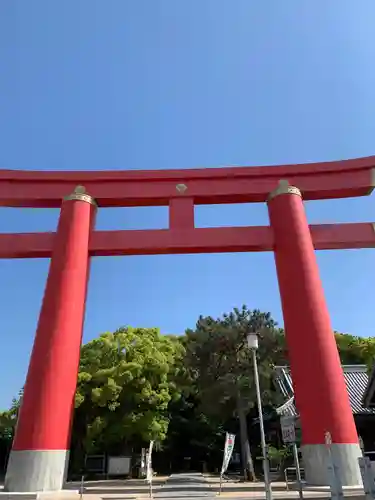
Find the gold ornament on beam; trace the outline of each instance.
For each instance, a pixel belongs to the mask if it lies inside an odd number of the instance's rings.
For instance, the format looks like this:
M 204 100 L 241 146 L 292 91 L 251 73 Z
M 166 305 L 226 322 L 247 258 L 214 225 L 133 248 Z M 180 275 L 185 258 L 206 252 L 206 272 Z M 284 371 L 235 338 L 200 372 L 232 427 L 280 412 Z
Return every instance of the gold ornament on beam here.
M 288 180 L 284 179 L 280 180 L 277 188 L 269 194 L 268 198 L 268 202 L 274 198 L 279 195 L 284 194 L 291 194 L 296 195 L 302 197 L 301 191 L 296 187 L 289 184 Z
M 83 201 L 91 204 L 95 206 L 97 206 L 97 204 L 95 200 L 91 195 L 87 194 L 86 189 L 83 185 L 77 185 L 74 189 L 73 193 L 65 197 L 64 196 L 64 201 L 74 200 L 77 201 Z

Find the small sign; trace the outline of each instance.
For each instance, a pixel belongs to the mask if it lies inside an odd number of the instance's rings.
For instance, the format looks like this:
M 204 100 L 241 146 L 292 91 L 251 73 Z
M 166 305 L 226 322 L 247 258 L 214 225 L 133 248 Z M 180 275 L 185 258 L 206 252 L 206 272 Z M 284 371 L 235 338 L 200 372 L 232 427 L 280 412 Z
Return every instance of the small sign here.
M 325 442 L 326 446 L 330 446 L 332 443 L 332 437 L 330 432 L 328 431 L 326 431 L 325 434 Z
M 280 419 L 281 428 L 283 441 L 285 444 L 290 443 L 295 443 L 296 441 L 295 424 L 295 418 L 292 416 L 282 416 Z
M 131 458 L 124 456 L 109 456 L 108 459 L 107 474 L 111 476 L 124 475 L 128 475 L 130 472 L 130 468 Z

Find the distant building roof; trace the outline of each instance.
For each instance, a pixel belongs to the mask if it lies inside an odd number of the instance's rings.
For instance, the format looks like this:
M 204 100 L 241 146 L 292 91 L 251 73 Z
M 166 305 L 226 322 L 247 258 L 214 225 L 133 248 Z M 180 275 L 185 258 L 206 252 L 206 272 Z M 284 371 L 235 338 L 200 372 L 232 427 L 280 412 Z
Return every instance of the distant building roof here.
M 373 407 L 371 408 L 364 399 L 365 394 L 368 389 L 369 382 L 369 378 L 366 365 L 342 365 L 343 370 L 351 406 L 354 415 L 368 415 L 375 414 L 375 400 L 374 396 L 375 388 L 375 370 L 374 370 L 372 395 L 373 401 Z M 279 415 L 297 416 L 298 412 L 295 406 L 294 399 L 294 394 L 290 369 L 288 366 L 277 366 L 275 369 L 275 380 L 276 384 L 287 401 L 275 411 Z

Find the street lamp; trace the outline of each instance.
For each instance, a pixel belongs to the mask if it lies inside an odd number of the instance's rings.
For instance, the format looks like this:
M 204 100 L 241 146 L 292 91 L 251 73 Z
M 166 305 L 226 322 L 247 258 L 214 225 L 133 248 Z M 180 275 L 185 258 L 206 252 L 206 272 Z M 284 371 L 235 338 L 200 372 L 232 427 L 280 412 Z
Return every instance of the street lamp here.
M 269 475 L 269 469 L 267 451 L 265 437 L 263 416 L 261 396 L 260 389 L 258 369 L 257 361 L 257 357 L 256 353 L 259 345 L 258 342 L 258 335 L 255 333 L 247 333 L 247 344 L 252 354 L 253 365 L 254 369 L 254 375 L 256 391 L 258 411 L 259 415 L 260 431 L 261 443 L 263 462 L 263 466 L 265 486 L 266 498 L 268 500 L 272 500 L 272 493 L 270 480 Z

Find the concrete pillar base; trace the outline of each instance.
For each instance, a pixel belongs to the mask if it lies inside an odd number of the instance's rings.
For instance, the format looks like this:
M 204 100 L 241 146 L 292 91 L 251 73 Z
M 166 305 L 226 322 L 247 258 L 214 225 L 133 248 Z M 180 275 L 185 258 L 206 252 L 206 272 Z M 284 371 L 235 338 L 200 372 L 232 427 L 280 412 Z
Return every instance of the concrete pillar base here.
M 48 492 L 61 491 L 65 483 L 69 458 L 69 450 L 37 450 L 27 451 L 11 450 L 5 479 L 4 492 Z
M 358 462 L 358 459 L 362 454 L 359 444 L 350 443 L 352 444 L 331 444 L 331 455 L 334 463 L 338 468 L 341 480 L 343 486 L 351 486 L 362 485 L 362 480 Z M 305 445 L 301 446 L 306 480 L 307 484 L 319 486 L 329 485 L 328 467 L 329 461 L 329 453 L 325 444 L 316 444 L 314 445 Z
M 50 492 L 3 492 L 1 489 L 0 494 L 0 500 L 81 500 L 79 490 L 65 490 Z

